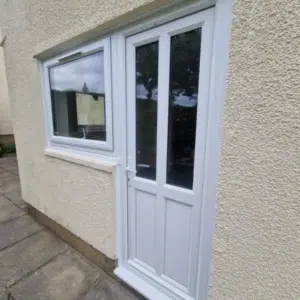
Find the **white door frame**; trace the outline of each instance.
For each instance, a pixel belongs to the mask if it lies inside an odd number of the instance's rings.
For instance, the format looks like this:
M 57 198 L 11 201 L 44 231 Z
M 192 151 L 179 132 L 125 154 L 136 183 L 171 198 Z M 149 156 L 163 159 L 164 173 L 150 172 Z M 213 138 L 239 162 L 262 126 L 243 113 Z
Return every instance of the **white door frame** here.
M 112 45 L 117 45 L 112 49 L 113 65 L 114 99 L 117 99 L 120 111 L 117 130 L 119 130 L 120 136 L 118 147 L 120 155 L 120 164 L 117 168 L 116 173 L 116 193 L 117 205 L 116 210 L 117 232 L 117 252 L 118 266 L 114 273 L 128 283 L 133 286 L 141 293 L 150 299 L 169 299 L 166 295 L 160 293 L 158 289 L 154 286 L 149 285 L 142 279 L 127 271 L 123 266 L 128 257 L 127 252 L 127 200 L 125 199 L 127 194 L 126 167 L 127 156 L 126 139 L 126 106 L 125 41 L 126 37 L 166 22 L 210 6 L 215 3 L 215 11 L 213 45 L 210 84 L 210 95 L 208 121 L 208 125 L 206 134 L 212 138 L 207 139 L 206 146 L 206 158 L 204 163 L 203 198 L 201 210 L 200 243 L 200 247 L 198 252 L 199 258 L 196 299 L 203 300 L 207 298 L 209 281 L 212 249 L 212 242 L 215 212 L 217 183 L 218 179 L 219 161 L 221 146 L 221 127 L 225 94 L 229 52 L 230 33 L 232 16 L 233 0 L 227 0 L 207 1 L 203 0 L 174 10 L 160 17 L 152 19 L 139 25 L 124 30 L 121 34 L 117 34 L 112 37 L 113 41 Z

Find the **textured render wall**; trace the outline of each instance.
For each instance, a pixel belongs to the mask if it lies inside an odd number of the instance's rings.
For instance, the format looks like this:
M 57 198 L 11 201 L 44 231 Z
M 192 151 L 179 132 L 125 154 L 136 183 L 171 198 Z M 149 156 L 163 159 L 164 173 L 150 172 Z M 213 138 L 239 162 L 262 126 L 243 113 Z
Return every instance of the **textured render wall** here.
M 4 60 L 4 55 L 2 47 L 0 47 L 0 135 L 8 135 L 13 134 L 12 124 L 10 112 L 10 107 L 9 100 L 7 83 L 5 67 Z M 0 41 L 2 40 L 1 27 L 0 29 Z
M 217 213 L 213 250 L 213 263 L 210 293 L 211 299 L 222 300 L 296 300 L 300 299 L 300 4 L 299 0 L 235 0 L 227 98 L 225 104 L 220 176 L 219 177 Z
M 4 48 L 8 82 L 14 118 L 15 136 L 17 146 L 23 197 L 29 203 L 113 259 L 116 253 L 115 236 L 115 192 L 113 175 L 53 158 L 44 156 L 44 143 L 45 139 L 42 100 L 40 72 L 38 62 L 33 55 L 71 39 L 76 36 L 98 27 L 100 33 L 102 24 L 114 20 L 110 26 L 115 26 L 118 19 L 114 19 L 137 8 L 140 14 L 167 1 L 132 0 L 103 1 L 95 0 L 84 1 L 58 0 L 50 1 L 42 0 L 14 1 L 6 0 L 0 2 L 0 18 L 3 34 L 8 36 Z
M 300 295 L 300 241 L 299 140 L 300 83 L 299 72 L 299 40 L 300 16 L 298 0 L 235 0 L 228 90 L 223 123 L 223 138 L 217 214 L 213 250 L 213 260 L 210 293 L 211 299 L 225 300 L 264 299 L 298 299 Z M 3 0 L 0 4 L 0 18 L 4 33 L 8 37 L 5 46 L 6 66 L 13 113 L 23 195 L 26 200 L 110 257 L 115 256 L 115 212 L 113 175 L 103 172 L 44 156 L 44 135 L 39 66 L 33 55 L 97 27 L 136 8 L 141 13 L 159 5 L 165 1 L 136 0 L 100 1 L 41 0 L 15 1 Z

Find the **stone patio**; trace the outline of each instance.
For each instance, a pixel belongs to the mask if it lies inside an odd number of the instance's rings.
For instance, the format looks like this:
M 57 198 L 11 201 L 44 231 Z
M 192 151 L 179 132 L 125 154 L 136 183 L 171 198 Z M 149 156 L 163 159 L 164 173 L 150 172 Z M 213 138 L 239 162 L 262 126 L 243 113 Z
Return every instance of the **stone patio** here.
M 26 204 L 21 197 L 20 184 L 18 174 L 17 157 L 9 156 L 0 159 L 0 300 L 71 300 L 75 299 L 86 300 L 134 300 L 142 299 L 119 283 L 81 255 L 59 238 L 31 218 L 27 213 Z

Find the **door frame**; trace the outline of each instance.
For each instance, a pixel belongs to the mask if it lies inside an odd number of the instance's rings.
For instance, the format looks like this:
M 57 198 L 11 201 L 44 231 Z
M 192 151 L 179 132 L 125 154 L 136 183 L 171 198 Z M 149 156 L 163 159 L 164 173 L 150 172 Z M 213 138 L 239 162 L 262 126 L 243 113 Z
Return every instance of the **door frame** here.
M 120 133 L 117 147 L 120 154 L 120 162 L 117 167 L 115 175 L 116 189 L 116 229 L 117 237 L 116 244 L 118 265 L 115 271 L 116 275 L 150 299 L 169 299 L 165 295 L 161 294 L 158 289 L 145 283 L 140 277 L 134 276 L 123 267 L 128 258 L 127 215 L 127 173 L 126 166 L 127 162 L 126 111 L 126 38 L 140 32 L 215 5 L 215 11 L 213 44 L 211 68 L 210 89 L 210 98 L 208 112 L 208 120 L 207 135 L 214 138 L 207 138 L 206 149 L 206 155 L 204 164 L 203 197 L 201 212 L 200 243 L 198 257 L 199 265 L 198 270 L 196 300 L 203 300 L 207 298 L 212 254 L 212 243 L 214 224 L 220 153 L 221 149 L 221 138 L 223 109 L 226 92 L 226 80 L 228 67 L 230 38 L 233 4 L 233 0 L 203 0 L 175 7 L 172 9 L 168 8 L 168 13 L 163 14 L 165 9 L 153 12 L 159 17 L 150 17 L 142 23 L 125 29 L 121 32 L 112 36 L 112 49 L 113 97 L 118 103 L 118 117 L 116 129 Z

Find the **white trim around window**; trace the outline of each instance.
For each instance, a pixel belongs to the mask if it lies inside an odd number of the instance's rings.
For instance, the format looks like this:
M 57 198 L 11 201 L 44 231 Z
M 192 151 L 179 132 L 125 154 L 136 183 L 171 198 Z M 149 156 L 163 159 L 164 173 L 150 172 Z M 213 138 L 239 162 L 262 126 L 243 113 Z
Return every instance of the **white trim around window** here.
M 111 54 L 110 37 L 74 49 L 61 55 L 55 57 L 41 63 L 41 67 L 43 90 L 44 108 L 44 112 L 46 131 L 46 148 L 54 147 L 64 150 L 72 149 L 71 150 L 95 153 L 105 155 L 113 155 L 114 146 L 113 139 L 112 99 L 111 68 Z M 105 119 L 106 141 L 60 136 L 54 135 L 53 116 L 53 111 L 51 98 L 51 94 L 49 70 L 53 67 L 60 66 L 67 63 L 71 63 L 103 50 L 104 77 L 105 111 Z

